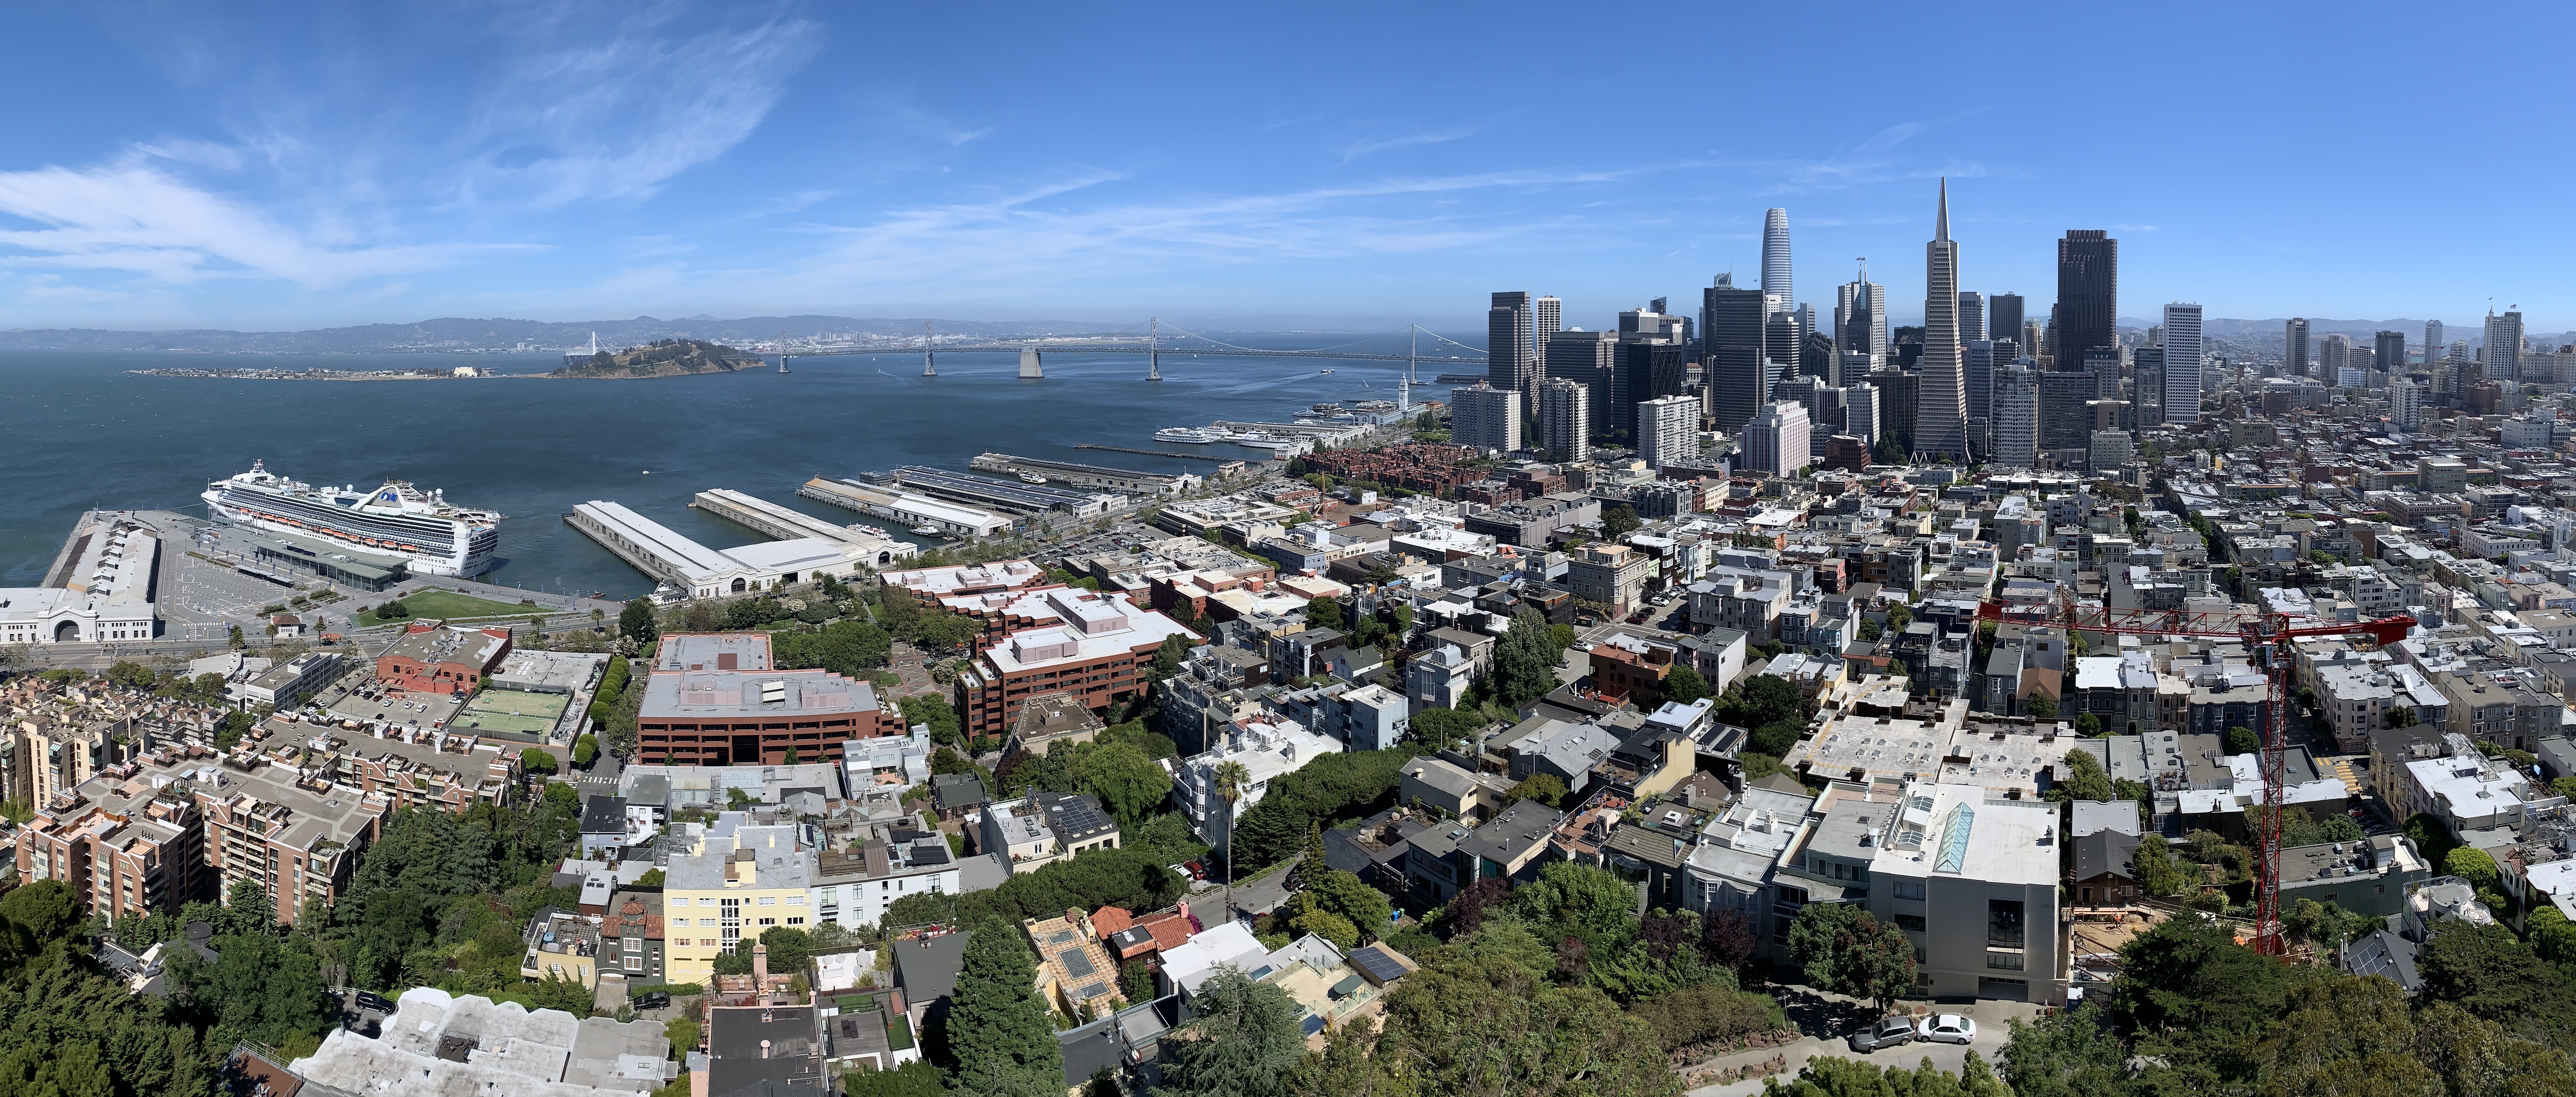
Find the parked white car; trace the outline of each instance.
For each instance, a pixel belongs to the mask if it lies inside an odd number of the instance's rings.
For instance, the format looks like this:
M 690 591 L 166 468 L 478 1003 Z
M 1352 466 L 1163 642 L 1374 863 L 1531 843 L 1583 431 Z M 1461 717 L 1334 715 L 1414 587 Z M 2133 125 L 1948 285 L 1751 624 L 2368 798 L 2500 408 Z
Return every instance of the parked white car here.
M 1964 1045 L 1972 1043 L 1976 1039 L 1977 1029 L 1974 1020 L 1960 1015 L 1940 1014 L 1927 1018 L 1918 1029 L 1917 1038 L 1925 1041 L 1951 1043 Z

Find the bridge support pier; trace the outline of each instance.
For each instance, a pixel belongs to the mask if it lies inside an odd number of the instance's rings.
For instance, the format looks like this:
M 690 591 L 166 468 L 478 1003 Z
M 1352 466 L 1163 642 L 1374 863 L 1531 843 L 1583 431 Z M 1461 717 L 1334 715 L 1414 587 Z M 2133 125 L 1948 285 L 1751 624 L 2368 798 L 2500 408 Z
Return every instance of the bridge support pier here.
M 1018 376 L 1021 379 L 1043 379 L 1042 361 L 1040 352 L 1034 345 L 1020 349 Z
M 1149 351 L 1149 371 L 1147 381 L 1159 381 L 1163 379 L 1159 372 L 1159 351 Z

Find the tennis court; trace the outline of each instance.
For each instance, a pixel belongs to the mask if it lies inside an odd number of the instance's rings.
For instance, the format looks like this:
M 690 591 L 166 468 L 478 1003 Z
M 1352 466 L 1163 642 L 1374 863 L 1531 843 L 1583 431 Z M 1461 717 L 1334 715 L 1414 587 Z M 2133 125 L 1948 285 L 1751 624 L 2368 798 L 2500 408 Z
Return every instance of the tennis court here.
M 459 730 L 483 730 L 534 735 L 544 734 L 553 728 L 571 699 L 569 695 L 497 689 L 487 689 L 471 701 L 451 722 L 450 727 Z

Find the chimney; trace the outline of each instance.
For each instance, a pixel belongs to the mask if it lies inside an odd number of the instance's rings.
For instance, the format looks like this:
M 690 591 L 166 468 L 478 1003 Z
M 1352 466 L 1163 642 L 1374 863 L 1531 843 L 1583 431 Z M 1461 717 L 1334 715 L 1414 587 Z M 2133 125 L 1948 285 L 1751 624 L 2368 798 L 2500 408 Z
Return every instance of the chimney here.
M 765 994 L 769 980 L 768 953 L 765 943 L 756 943 L 753 953 L 753 961 L 755 981 L 755 992 Z

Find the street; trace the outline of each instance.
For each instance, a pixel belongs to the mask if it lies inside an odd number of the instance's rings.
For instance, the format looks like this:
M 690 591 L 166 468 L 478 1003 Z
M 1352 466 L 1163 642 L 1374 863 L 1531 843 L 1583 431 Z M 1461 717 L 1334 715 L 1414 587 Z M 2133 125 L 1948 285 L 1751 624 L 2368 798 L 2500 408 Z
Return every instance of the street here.
M 1787 1080 L 1813 1057 L 1843 1057 L 1883 1067 L 1892 1066 L 1912 1069 L 1928 1057 L 1936 1068 L 1957 1073 L 1970 1049 L 1991 1066 L 1997 1064 L 2012 1019 L 2031 1020 L 2039 1016 L 2040 1007 L 2030 1003 L 1983 1000 L 1971 1002 L 1900 1002 L 1900 1007 L 1920 1008 L 1932 1013 L 1956 1013 L 1977 1022 L 1977 1038 L 1969 1045 L 1916 1042 L 1866 1053 L 1854 1053 L 1845 1041 L 1849 1033 L 1860 1026 L 1862 1014 L 1848 1008 L 1849 999 L 1796 987 L 1774 988 L 1793 1026 L 1809 1035 L 1791 1044 L 1722 1055 L 1692 1066 L 1693 1070 L 1740 1066 L 1785 1056 L 1788 1069 L 1775 1077 Z M 1690 1097 L 1743 1097 L 1764 1092 L 1764 1080 L 1758 1077 L 1689 1090 Z

